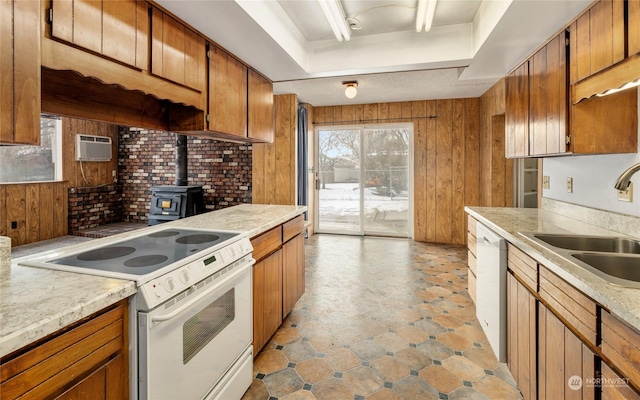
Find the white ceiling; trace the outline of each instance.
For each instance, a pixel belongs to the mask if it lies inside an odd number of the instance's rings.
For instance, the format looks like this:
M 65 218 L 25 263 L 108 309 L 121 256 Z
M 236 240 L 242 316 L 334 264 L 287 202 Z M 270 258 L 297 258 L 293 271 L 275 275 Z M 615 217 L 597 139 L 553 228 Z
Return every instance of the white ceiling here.
M 589 5 L 592 0 L 438 0 L 432 29 L 428 32 L 415 33 L 416 0 L 341 0 L 346 18 L 355 17 L 362 26 L 362 30 L 351 30 L 351 40 L 340 42 L 336 39 L 316 0 L 155 0 L 161 5 L 262 73 L 274 82 L 274 94 L 296 93 L 300 101 L 317 106 L 445 98 L 478 97 Z M 358 80 L 358 96 L 354 99 L 345 98 L 342 81 Z

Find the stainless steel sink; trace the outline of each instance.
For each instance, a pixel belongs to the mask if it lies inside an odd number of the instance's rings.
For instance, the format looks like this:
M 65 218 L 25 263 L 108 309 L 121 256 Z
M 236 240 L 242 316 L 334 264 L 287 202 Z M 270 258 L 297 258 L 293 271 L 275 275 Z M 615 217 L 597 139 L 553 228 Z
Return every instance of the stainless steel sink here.
M 565 258 L 577 264 L 611 284 L 619 286 L 636 288 L 640 289 L 640 240 L 622 237 L 581 235 L 575 234 L 551 234 L 535 232 L 521 232 L 521 234 Z
M 607 237 L 576 235 L 550 234 L 533 234 L 534 237 L 552 246 L 565 249 L 580 251 L 617 253 L 640 254 L 640 241 L 626 238 L 614 237 Z
M 573 253 L 572 256 L 598 271 L 611 277 L 620 278 L 613 280 L 605 276 L 603 278 L 617 285 L 624 286 L 639 287 L 640 283 L 640 256 L 603 253 Z M 594 272 L 598 275 L 602 276 L 595 271 Z

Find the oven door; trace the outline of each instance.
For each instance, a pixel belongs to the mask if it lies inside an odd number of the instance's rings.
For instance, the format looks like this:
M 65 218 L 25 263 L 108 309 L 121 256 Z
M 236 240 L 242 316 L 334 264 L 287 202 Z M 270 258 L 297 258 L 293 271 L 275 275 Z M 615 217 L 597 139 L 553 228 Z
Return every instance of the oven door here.
M 247 262 L 223 274 L 218 273 L 189 289 L 151 311 L 138 313 L 139 361 L 139 399 L 202 400 L 250 345 L 252 340 L 252 313 L 251 266 L 256 261 Z

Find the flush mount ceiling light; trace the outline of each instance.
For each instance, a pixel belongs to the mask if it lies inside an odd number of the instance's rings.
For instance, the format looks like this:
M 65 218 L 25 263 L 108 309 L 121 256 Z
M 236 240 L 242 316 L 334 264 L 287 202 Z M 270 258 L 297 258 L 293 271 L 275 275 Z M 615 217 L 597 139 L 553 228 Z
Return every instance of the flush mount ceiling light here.
M 348 24 L 347 24 L 344 12 L 339 0 L 317 0 L 337 40 L 341 42 L 344 40 L 349 41 L 350 39 L 350 29 Z
M 430 31 L 433 21 L 437 0 L 419 0 L 417 9 L 416 20 L 416 32 L 420 32 L 424 30 L 426 32 Z
M 343 82 L 343 86 L 344 84 L 346 86 L 345 91 L 345 96 L 350 99 L 352 99 L 356 97 L 357 93 L 357 88 L 358 84 L 357 81 L 352 81 L 348 82 Z

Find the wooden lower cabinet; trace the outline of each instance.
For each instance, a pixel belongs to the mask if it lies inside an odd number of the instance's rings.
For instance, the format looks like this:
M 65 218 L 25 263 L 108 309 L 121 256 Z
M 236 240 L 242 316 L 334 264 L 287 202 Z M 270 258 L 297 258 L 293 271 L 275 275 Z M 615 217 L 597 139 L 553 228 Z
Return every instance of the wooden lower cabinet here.
M 282 250 L 279 250 L 257 263 L 253 267 L 253 338 L 254 354 L 257 354 L 282 323 Z
M 640 400 L 640 395 L 630 387 L 628 379 L 624 378 L 611 369 L 606 363 L 602 362 L 601 369 L 601 384 L 599 389 L 602 400 Z
M 596 377 L 595 360 L 595 354 L 547 308 L 539 302 L 538 307 L 538 398 L 551 400 L 560 399 L 595 399 L 596 389 L 593 385 L 587 384 L 588 379 Z
M 124 380 L 120 379 L 126 370 L 125 359 L 124 355 L 119 355 L 101 367 L 86 378 L 57 398 L 59 400 L 80 400 L 84 399 L 101 400 L 121 400 L 123 393 L 129 388 L 123 385 Z
M 305 290 L 304 224 L 302 216 L 298 216 L 266 232 L 251 239 L 254 250 L 252 255 L 257 261 L 253 268 L 253 338 L 254 356 L 260 351 L 277 330 Z
M 304 292 L 305 285 L 304 268 L 304 233 L 299 234 L 283 245 L 283 301 L 282 316 L 283 318 L 292 311 L 295 304 Z
M 86 399 L 125 400 L 129 398 L 128 341 L 128 307 L 127 300 L 123 300 L 115 306 L 92 316 L 47 338 L 22 352 L 13 353 L 0 360 L 0 392 L 3 399 Z
M 537 395 L 537 340 L 536 335 L 537 301 L 527 288 L 516 279 L 513 274 L 507 273 L 507 364 L 525 399 L 535 399 Z

